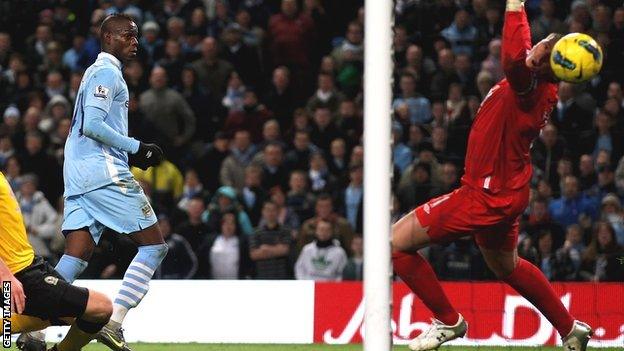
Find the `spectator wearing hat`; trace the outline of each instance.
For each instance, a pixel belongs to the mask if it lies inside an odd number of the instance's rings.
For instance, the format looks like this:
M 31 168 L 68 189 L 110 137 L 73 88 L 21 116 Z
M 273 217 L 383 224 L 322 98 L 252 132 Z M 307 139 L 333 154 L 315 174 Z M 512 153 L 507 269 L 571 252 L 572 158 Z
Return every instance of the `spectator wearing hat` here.
M 10 105 L 4 110 L 3 117 L 3 122 L 4 132 L 10 135 L 12 135 L 18 131 L 21 114 L 19 109 L 15 105 Z
M 624 247 L 624 212 L 622 208 L 620 199 L 613 193 L 610 193 L 603 197 L 601 204 L 601 219 L 606 222 L 610 224 L 614 231 L 615 235 L 616 242 L 620 245 Z
M 155 21 L 146 21 L 142 27 L 142 34 L 139 40 L 140 49 L 140 60 L 148 67 L 152 67 L 158 60 L 164 56 L 164 41 L 159 37 L 160 27 Z
M 139 106 L 148 121 L 152 123 L 158 133 L 164 137 L 160 142 L 164 149 L 166 154 L 172 159 L 178 161 L 186 152 L 185 146 L 188 144 L 195 132 L 196 124 L 196 119 L 194 114 L 190 107 L 181 94 L 174 90 L 167 87 L 167 75 L 165 70 L 161 67 L 155 67 L 150 76 L 150 82 L 151 88 L 141 94 L 140 99 Z
M 29 241 L 32 244 L 36 254 L 51 259 L 55 259 L 49 247 L 50 243 L 56 232 L 56 221 L 58 214 L 48 201 L 42 192 L 38 190 L 38 177 L 31 173 L 23 176 L 19 190 L 16 194 L 16 198 L 19 203 Z
M 332 223 L 326 220 L 319 220 L 314 231 L 314 241 L 305 245 L 302 249 L 295 266 L 295 275 L 297 280 L 334 281 L 338 281 L 342 280 L 342 275 L 347 262 L 347 255 L 344 249 L 340 246 L 340 242 L 334 238 Z
M 265 201 L 262 207 L 262 225 L 257 227 L 250 239 L 250 256 L 256 265 L 256 279 L 288 279 L 292 278 L 292 267 L 289 260 L 291 249 L 292 237 L 289 229 L 280 224 L 278 220 L 278 206 L 271 201 Z
M 249 244 L 246 236 L 240 234 L 235 213 L 228 212 L 223 214 L 219 228 L 214 234 L 207 236 L 198 250 L 199 264 L 198 278 L 209 279 L 245 279 L 251 277 L 252 273 L 253 263 L 249 256 Z
M 206 209 L 202 215 L 202 220 L 213 232 L 218 230 L 222 216 L 225 212 L 232 212 L 236 215 L 237 225 L 242 234 L 249 235 L 253 234 L 253 227 L 248 215 L 244 210 L 244 206 L 240 203 L 235 189 L 228 186 L 222 186 L 215 193 Z
M 218 47 L 216 39 L 213 37 L 207 37 L 202 41 L 201 48 L 201 58 L 193 62 L 193 67 L 197 73 L 200 83 L 204 85 L 219 101 L 222 98 L 225 92 L 228 78 L 233 70 L 232 64 L 218 57 Z
M 224 131 L 230 133 L 240 129 L 244 129 L 249 130 L 252 142 L 259 143 L 262 141 L 262 129 L 265 122 L 272 118 L 273 113 L 260 103 L 256 92 L 252 89 L 248 88 L 245 92 L 243 99 L 243 111 L 231 111 L 226 118 L 224 126 Z
M 198 269 L 198 259 L 193 249 L 187 240 L 183 236 L 172 231 L 171 225 L 168 217 L 161 213 L 158 217 L 158 224 L 163 235 L 165 242 L 168 246 L 169 251 L 159 267 L 154 274 L 155 278 L 162 279 L 190 279 L 194 277 Z

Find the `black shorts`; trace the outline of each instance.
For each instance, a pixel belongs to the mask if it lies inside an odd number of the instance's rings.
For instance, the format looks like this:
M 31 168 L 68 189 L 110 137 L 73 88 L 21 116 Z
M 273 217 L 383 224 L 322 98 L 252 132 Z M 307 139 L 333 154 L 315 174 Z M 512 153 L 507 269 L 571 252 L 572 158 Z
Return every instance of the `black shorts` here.
M 32 316 L 51 321 L 53 325 L 62 324 L 58 319 L 62 317 L 78 317 L 82 316 L 86 308 L 89 295 L 88 289 L 72 285 L 63 279 L 61 275 L 55 271 L 53 267 L 41 257 L 36 256 L 30 266 L 29 266 L 14 275 L 22 284 L 26 297 L 25 304 L 24 315 Z

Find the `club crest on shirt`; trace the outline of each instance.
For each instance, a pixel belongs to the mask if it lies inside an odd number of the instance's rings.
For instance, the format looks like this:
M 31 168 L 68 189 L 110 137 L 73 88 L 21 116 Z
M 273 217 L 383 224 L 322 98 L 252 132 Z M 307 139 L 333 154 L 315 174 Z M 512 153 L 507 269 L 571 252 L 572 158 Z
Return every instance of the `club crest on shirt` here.
M 58 278 L 57 278 L 53 276 L 46 276 L 44 279 L 45 282 L 50 285 L 56 285 L 58 282 Z
M 146 219 L 152 215 L 152 208 L 149 203 L 145 203 L 141 208 L 142 212 Z
M 95 89 L 94 96 L 100 98 L 104 99 L 108 98 L 109 93 L 109 89 L 101 85 L 97 85 Z

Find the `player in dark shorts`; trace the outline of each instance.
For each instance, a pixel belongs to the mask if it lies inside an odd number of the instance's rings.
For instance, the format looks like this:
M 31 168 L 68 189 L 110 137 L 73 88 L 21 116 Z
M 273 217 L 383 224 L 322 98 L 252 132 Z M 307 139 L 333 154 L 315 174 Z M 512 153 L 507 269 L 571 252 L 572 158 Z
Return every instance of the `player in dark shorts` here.
M 23 333 L 44 328 L 51 325 L 72 325 L 65 338 L 51 349 L 56 351 L 79 350 L 91 340 L 95 335 L 108 321 L 112 312 L 112 304 L 109 298 L 98 292 L 69 284 L 55 271 L 53 267 L 40 257 L 34 255 L 33 249 L 28 241 L 19 205 L 4 175 L 0 172 L 0 280 L 5 291 L 10 285 L 11 317 L 11 333 Z M 29 350 L 45 350 L 45 343 L 29 345 Z

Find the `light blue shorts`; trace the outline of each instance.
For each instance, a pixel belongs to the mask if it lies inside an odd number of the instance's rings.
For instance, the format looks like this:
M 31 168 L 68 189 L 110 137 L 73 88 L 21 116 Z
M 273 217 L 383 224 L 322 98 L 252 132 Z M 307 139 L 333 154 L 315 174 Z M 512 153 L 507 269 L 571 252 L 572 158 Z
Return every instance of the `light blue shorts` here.
M 64 234 L 87 227 L 93 238 L 94 242 L 98 243 L 103 231 L 106 227 L 116 232 L 126 234 L 140 231 L 151 226 L 156 223 L 157 219 L 151 206 L 140 185 L 132 178 L 126 178 L 86 193 L 67 197 L 64 201 L 64 220 L 62 226 L 62 230 Z

